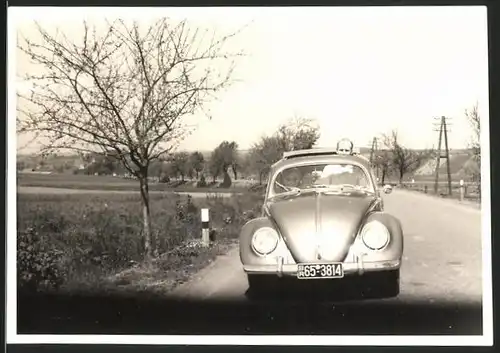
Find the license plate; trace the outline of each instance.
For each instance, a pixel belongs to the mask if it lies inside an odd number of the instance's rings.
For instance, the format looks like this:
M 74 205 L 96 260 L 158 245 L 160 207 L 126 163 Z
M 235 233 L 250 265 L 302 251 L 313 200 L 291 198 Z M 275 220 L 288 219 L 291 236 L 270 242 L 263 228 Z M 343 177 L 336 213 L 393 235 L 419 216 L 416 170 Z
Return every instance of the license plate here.
M 316 264 L 298 264 L 297 279 L 315 279 L 336 278 L 340 278 L 344 277 L 344 275 L 342 263 L 320 263 Z

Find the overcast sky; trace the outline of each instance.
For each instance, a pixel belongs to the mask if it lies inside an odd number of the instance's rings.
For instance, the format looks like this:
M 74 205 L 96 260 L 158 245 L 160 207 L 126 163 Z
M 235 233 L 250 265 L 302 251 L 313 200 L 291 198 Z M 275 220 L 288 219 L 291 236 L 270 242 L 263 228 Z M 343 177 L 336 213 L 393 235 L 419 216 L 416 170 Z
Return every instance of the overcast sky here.
M 483 118 L 488 119 L 488 81 L 486 7 L 328 7 L 290 8 L 198 8 L 114 9 L 110 10 L 85 8 L 9 8 L 9 16 L 15 16 L 16 29 L 32 36 L 31 23 L 35 19 L 48 28 L 57 26 L 69 36 L 81 37 L 81 23 L 84 18 L 88 21 L 100 21 L 104 18 L 132 17 L 146 23 L 154 16 L 166 16 L 176 19 L 187 18 L 193 26 L 216 26 L 219 33 L 224 34 L 252 22 L 231 46 L 245 50 L 250 55 L 240 60 L 235 76 L 240 80 L 210 106 L 214 118 L 209 122 L 202 114 L 189 119 L 198 125 L 196 132 L 185 140 L 181 148 L 191 150 L 211 150 L 223 140 L 235 140 L 245 150 L 262 135 L 272 133 L 277 126 L 296 114 L 317 119 L 321 128 L 320 146 L 333 146 L 341 137 L 348 137 L 360 146 L 366 146 L 374 135 L 398 129 L 402 143 L 410 147 L 430 147 L 437 144 L 438 134 L 433 131 L 433 117 L 444 115 L 451 118 L 450 148 L 465 148 L 471 133 L 464 116 L 464 109 L 469 108 L 477 101 Z M 17 73 L 22 74 L 33 69 L 23 58 L 16 58 Z M 17 147 L 24 146 L 27 138 L 19 138 Z

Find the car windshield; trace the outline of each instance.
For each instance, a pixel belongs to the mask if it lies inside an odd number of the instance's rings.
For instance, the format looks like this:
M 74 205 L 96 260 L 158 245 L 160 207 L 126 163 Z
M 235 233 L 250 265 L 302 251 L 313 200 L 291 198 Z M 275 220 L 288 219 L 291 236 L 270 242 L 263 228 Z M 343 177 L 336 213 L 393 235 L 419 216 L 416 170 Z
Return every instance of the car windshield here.
M 358 190 L 366 192 L 372 192 L 371 184 L 368 176 L 361 167 L 351 164 L 337 163 L 331 164 L 321 164 L 297 166 L 288 168 L 283 170 L 277 175 L 273 184 L 273 190 L 274 194 L 280 194 L 294 192 L 301 192 L 304 190 L 326 189 L 334 191 L 341 191 L 345 190 L 349 191 Z

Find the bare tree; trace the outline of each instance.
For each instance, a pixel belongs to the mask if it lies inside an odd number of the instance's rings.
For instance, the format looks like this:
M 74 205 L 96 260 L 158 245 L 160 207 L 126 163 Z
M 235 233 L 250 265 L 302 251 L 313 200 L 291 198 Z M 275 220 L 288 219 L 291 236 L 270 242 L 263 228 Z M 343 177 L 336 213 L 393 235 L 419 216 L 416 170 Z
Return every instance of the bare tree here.
M 478 103 L 476 102 L 477 103 L 473 106 L 471 110 L 465 110 L 465 115 L 470 125 L 473 130 L 473 139 L 472 144 L 474 148 L 480 149 L 480 116 L 478 110 Z
M 205 161 L 202 153 L 198 151 L 194 151 L 190 156 L 190 163 L 192 166 L 196 175 L 196 179 L 199 179 L 199 173 L 203 170 Z
M 215 185 L 217 179 L 219 176 L 222 170 L 222 165 L 221 160 L 218 156 L 217 154 L 217 150 L 214 150 L 211 154 L 210 158 L 207 165 L 209 174 L 213 177 L 212 181 Z
M 179 151 L 179 152 L 174 153 L 170 156 L 168 160 L 171 164 L 172 170 L 176 177 L 180 174 L 181 176 L 181 180 L 184 181 L 185 177 L 185 176 L 189 174 L 190 165 L 189 156 L 188 152 L 183 151 Z
M 279 139 L 275 136 L 262 136 L 259 142 L 253 145 L 250 150 L 248 157 L 249 168 L 254 171 L 257 171 L 259 178 L 259 184 L 262 184 L 263 178 L 269 171 L 271 165 L 279 160 L 282 156 L 283 151 L 280 147 Z
M 41 66 L 44 73 L 39 75 L 28 73 L 25 78 L 33 85 L 29 94 L 19 93 L 18 133 L 35 133 L 37 137 L 48 142 L 42 147 L 43 151 L 66 149 L 105 154 L 109 151 L 115 151 L 114 155 L 129 172 L 139 180 L 143 208 L 145 260 L 150 260 L 153 252 L 151 237 L 151 218 L 148 183 L 148 168 L 151 162 L 172 150 L 190 132 L 182 118 L 203 109 L 204 104 L 216 96 L 219 91 L 230 84 L 234 66 L 234 58 L 242 53 L 229 53 L 224 49 L 226 42 L 237 33 L 220 37 L 199 29 L 190 29 L 186 21 L 175 23 L 163 18 L 142 29 L 137 22 L 127 23 L 123 20 L 107 21 L 103 29 L 83 23 L 81 42 L 72 41 L 63 33 L 53 34 L 35 23 L 42 41 L 38 42 L 24 37 L 19 45 L 20 51 L 26 54 L 35 65 Z
M 423 162 L 429 159 L 433 154 L 432 150 L 427 150 L 427 149 L 419 151 L 413 150 L 405 147 L 398 141 L 398 134 L 396 130 L 392 130 L 390 134 L 383 136 L 383 143 L 390 149 L 390 153 L 392 157 L 391 163 L 399 178 L 399 183 L 402 183 L 404 175 L 413 172 L 421 166 Z
M 391 151 L 383 147 L 381 150 L 375 152 L 375 158 L 373 162 L 373 166 L 379 169 L 381 173 L 380 184 L 384 184 L 387 177 L 390 176 L 393 168 L 392 159 L 392 155 Z
M 481 168 L 481 157 L 480 134 L 480 116 L 478 110 L 478 105 L 477 101 L 470 111 L 466 109 L 465 111 L 465 115 L 472 129 L 472 140 L 471 145 L 473 152 L 473 159 L 477 166 L 476 170 L 473 174 L 473 178 L 478 181 L 480 186 L 481 176 L 480 172 Z
M 281 125 L 275 135 L 279 142 L 281 151 L 287 151 L 305 149 L 311 149 L 320 137 L 319 127 L 314 119 L 301 117 L 302 116 L 295 116 L 287 121 L 286 123 Z
M 280 126 L 276 132 L 270 136 L 262 136 L 257 144 L 251 147 L 248 158 L 248 162 L 252 169 L 257 171 L 259 175 L 259 183 L 261 183 L 264 176 L 268 171 L 272 164 L 282 158 L 283 152 L 287 151 L 313 148 L 320 136 L 319 127 L 314 119 L 295 116 Z

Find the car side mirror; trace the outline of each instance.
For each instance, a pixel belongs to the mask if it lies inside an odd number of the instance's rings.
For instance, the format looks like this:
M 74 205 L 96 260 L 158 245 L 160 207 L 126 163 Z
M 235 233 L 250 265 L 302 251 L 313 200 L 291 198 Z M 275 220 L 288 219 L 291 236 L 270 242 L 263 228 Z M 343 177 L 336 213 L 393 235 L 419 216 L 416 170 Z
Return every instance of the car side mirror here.
M 390 194 L 392 191 L 392 186 L 387 184 L 385 186 L 384 184 L 383 191 L 386 194 Z

